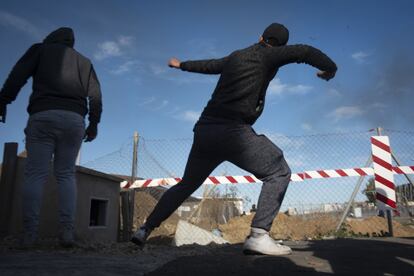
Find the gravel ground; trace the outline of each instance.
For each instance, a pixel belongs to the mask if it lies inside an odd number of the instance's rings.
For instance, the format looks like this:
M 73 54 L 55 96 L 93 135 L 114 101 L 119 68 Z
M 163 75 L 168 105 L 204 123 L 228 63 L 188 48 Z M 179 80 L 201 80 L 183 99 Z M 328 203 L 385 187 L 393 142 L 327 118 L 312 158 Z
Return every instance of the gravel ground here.
M 260 256 L 246 256 L 241 253 L 241 244 L 235 244 L 223 246 L 212 245 L 208 246 L 186 246 L 178 248 L 155 241 L 151 241 L 142 251 L 130 243 L 81 245 L 73 249 L 64 249 L 50 242 L 29 250 L 19 249 L 13 240 L 3 240 L 0 245 L 0 275 L 4 276 L 13 275 L 185 275 L 199 276 L 206 275 L 212 276 L 225 275 L 296 275 L 300 274 L 313 275 L 414 275 L 414 240 L 409 238 L 366 238 L 362 239 L 338 239 L 286 242 L 294 251 L 292 255 L 282 257 Z

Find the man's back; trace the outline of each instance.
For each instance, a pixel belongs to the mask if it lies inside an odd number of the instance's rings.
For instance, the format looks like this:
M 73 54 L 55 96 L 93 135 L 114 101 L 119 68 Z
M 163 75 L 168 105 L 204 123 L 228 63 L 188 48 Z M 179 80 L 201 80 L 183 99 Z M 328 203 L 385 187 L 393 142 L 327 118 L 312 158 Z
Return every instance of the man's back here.
M 45 43 L 40 47 L 38 65 L 33 77 L 33 94 L 31 95 L 30 104 L 28 110 L 31 113 L 38 111 L 53 103 L 57 109 L 67 109 L 69 105 L 76 106 L 77 112 L 85 115 L 87 112 L 87 103 L 86 99 L 88 95 L 87 85 L 91 69 L 91 62 L 72 48 L 65 45 L 57 43 L 49 44 Z
M 319 50 L 307 45 L 294 45 L 274 47 L 270 47 L 264 43 L 258 43 L 244 49 L 235 51 L 225 58 L 213 61 L 189 61 L 181 63 L 181 68 L 186 71 L 203 72 L 203 70 L 211 70 L 207 73 L 220 73 L 221 75 L 211 99 L 208 103 L 202 114 L 201 118 L 210 117 L 221 119 L 228 119 L 245 123 L 252 125 L 256 121 L 263 111 L 265 99 L 266 91 L 270 82 L 275 76 L 279 68 L 290 63 L 306 63 L 325 71 L 336 72 L 336 67 L 335 63 Z
M 20 90 L 30 77 L 33 77 L 33 91 L 30 97 L 29 105 L 27 109 L 30 115 L 39 112 L 49 110 L 63 110 L 75 112 L 84 117 L 88 112 L 88 103 L 87 98 L 89 98 L 89 121 L 95 124 L 99 123 L 102 109 L 101 104 L 101 95 L 99 83 L 91 62 L 86 58 L 73 49 L 74 41 L 74 34 L 72 29 L 68 28 L 59 28 L 48 35 L 43 42 L 32 45 L 28 50 L 16 64 L 5 83 L 0 93 L 0 105 L 6 105 L 14 101 Z

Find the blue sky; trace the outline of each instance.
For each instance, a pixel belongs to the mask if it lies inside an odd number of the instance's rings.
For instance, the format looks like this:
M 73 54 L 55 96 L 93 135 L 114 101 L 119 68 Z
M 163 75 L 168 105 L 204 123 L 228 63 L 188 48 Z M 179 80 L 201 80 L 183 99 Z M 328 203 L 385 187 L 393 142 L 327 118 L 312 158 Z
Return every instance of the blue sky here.
M 291 31 L 289 44 L 304 43 L 321 49 L 337 63 L 339 69 L 336 78 L 328 82 L 315 78 L 316 69 L 305 65 L 288 65 L 281 69 L 269 88 L 265 110 L 255 127 L 260 132 L 269 134 L 298 135 L 343 131 L 363 131 L 379 126 L 400 130 L 411 130 L 414 117 L 412 110 L 414 80 L 412 76 L 414 65 L 412 52 L 414 22 L 412 1 L 130 1 L 12 1 L 2 0 L 0 6 L 0 82 L 4 82 L 13 65 L 30 45 L 40 41 L 51 31 L 61 26 L 70 26 L 75 30 L 77 50 L 91 59 L 101 82 L 104 110 L 97 140 L 82 147 L 82 161 L 87 162 L 117 149 L 131 138 L 135 129 L 145 138 L 191 138 L 193 125 L 211 95 L 218 77 L 187 73 L 166 67 L 168 59 L 174 56 L 182 60 L 193 59 L 218 58 L 255 43 L 266 26 L 273 22 L 283 23 Z M 8 110 L 8 123 L 0 126 L 0 151 L 4 142 L 17 141 L 23 149 L 23 131 L 28 115 L 25 111 L 32 86 L 28 83 Z

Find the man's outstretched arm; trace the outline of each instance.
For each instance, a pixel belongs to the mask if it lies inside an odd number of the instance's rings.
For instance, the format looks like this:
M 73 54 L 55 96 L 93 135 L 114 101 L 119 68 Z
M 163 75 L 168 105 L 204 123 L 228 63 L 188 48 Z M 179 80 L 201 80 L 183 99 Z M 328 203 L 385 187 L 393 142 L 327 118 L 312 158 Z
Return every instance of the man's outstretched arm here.
M 312 66 L 317 68 L 321 71 L 317 73 L 317 76 L 328 81 L 330 79 L 334 77 L 337 70 L 336 64 L 325 54 L 321 51 L 311 46 L 305 45 L 288 45 L 290 46 L 275 47 L 270 50 L 269 59 L 273 66 L 280 67 L 287 64 L 294 63 L 305 63 Z
M 15 100 L 20 90 L 26 83 L 28 79 L 32 76 L 34 72 L 38 62 L 38 58 L 40 50 L 40 44 L 33 44 L 27 51 L 18 61 L 13 68 L 4 84 L 4 85 L 0 92 L 0 103 L 7 105 Z
M 204 60 L 190 61 L 180 62 L 178 59 L 174 58 L 170 59 L 169 64 L 170 67 L 180 69 L 184 71 L 200 73 L 207 74 L 220 74 L 222 71 L 224 66 L 227 61 L 227 57 L 224 57 L 226 58 Z
M 7 110 L 7 105 L 14 101 L 22 87 L 26 84 L 27 80 L 33 75 L 37 65 L 40 49 L 40 44 L 33 44 L 27 51 L 19 60 L 13 68 L 4 84 L 2 89 L 0 91 L 0 122 L 5 123 Z

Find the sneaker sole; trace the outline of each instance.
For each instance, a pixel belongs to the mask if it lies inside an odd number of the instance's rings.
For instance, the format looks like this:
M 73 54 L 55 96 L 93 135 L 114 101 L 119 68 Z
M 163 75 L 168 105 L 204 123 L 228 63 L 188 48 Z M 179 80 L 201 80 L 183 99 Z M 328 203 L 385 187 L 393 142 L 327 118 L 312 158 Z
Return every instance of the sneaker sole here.
M 135 244 L 141 248 L 143 248 L 145 244 L 145 243 L 138 239 L 139 238 L 132 237 L 131 240 L 131 242 Z
M 244 249 L 243 252 L 246 255 L 260 255 L 277 256 L 283 256 L 292 254 L 292 251 L 283 253 L 276 254 L 272 253 L 261 252 L 248 249 Z
M 246 255 L 266 255 L 264 254 L 263 253 L 251 250 L 246 249 L 242 251 L 244 252 L 243 253 Z

